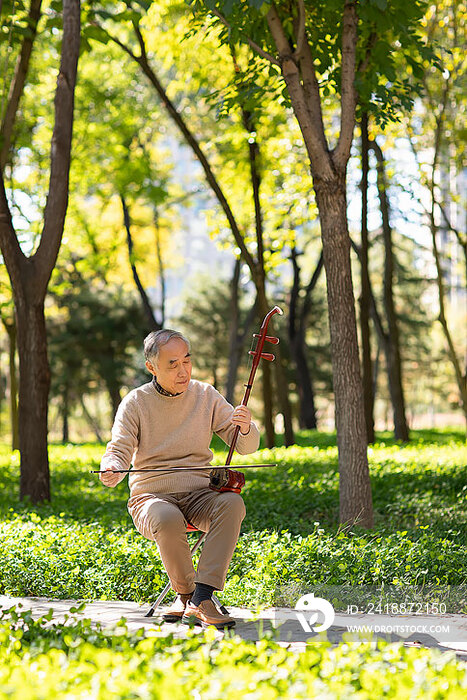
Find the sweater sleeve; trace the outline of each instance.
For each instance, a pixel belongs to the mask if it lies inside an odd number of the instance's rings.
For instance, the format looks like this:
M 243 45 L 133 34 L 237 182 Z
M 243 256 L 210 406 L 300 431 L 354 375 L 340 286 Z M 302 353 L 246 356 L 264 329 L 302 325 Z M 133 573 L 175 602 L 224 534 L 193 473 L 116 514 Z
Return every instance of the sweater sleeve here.
M 112 429 L 110 442 L 107 444 L 106 451 L 101 461 L 101 467 L 106 466 L 111 466 L 116 469 L 129 470 L 132 458 L 139 442 L 139 420 L 137 407 L 135 402 L 131 395 L 127 395 L 122 401 L 117 411 Z M 121 482 L 126 475 L 122 474 L 120 480 Z
M 212 430 L 230 447 L 236 427 L 231 421 L 234 408 L 216 389 L 212 388 L 214 395 L 214 399 L 212 419 Z M 255 423 L 252 420 L 249 432 L 245 435 L 239 432 L 235 450 L 240 454 L 249 454 L 254 452 L 258 449 L 260 440 L 259 431 Z

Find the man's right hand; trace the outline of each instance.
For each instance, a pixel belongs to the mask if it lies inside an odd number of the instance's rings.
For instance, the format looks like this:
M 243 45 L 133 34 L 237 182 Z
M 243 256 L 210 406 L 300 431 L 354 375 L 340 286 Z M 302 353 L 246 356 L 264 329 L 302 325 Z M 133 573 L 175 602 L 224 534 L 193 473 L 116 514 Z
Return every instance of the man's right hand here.
M 101 466 L 99 477 L 100 481 L 106 486 L 111 487 L 115 487 L 121 480 L 121 476 L 119 473 L 115 473 L 115 467 L 111 465 Z

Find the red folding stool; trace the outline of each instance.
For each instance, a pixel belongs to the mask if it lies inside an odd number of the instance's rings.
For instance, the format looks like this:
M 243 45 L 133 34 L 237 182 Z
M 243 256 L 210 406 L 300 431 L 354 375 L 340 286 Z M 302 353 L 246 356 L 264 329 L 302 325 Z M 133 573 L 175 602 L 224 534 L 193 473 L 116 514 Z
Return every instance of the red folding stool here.
M 171 587 L 170 581 L 167 584 L 158 597 L 151 606 L 145 616 L 150 617 L 153 615 L 157 607 L 162 604 Z M 201 532 L 199 537 L 190 550 L 192 556 L 203 543 L 208 533 Z M 223 606 L 216 596 L 212 593 L 212 600 L 223 614 L 228 614 L 228 609 Z M 187 525 L 186 532 L 197 532 L 199 529 L 189 523 Z

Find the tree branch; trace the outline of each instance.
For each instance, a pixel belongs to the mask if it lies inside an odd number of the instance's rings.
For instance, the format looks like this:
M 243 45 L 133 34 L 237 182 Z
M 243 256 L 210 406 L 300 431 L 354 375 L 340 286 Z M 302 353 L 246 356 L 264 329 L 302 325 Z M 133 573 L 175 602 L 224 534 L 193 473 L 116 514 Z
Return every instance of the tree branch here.
M 262 48 L 255 42 L 249 37 L 241 33 L 240 36 L 254 51 L 274 65 L 280 66 L 280 62 L 274 57 Z M 218 10 L 214 9 L 210 9 L 209 12 L 218 18 L 221 22 L 225 26 L 231 31 L 232 27 L 228 21 Z
M 334 162 L 339 169 L 345 168 L 349 157 L 353 136 L 355 121 L 355 114 L 357 102 L 357 93 L 355 87 L 357 30 L 358 21 L 355 0 L 346 0 L 343 15 L 342 46 L 341 91 L 341 126 L 339 139 L 333 157 Z
M 134 24 L 135 33 L 141 50 L 141 56 L 137 56 L 127 47 L 105 29 L 108 38 L 122 48 L 132 59 L 136 61 L 157 92 L 163 104 L 197 158 L 203 169 L 208 183 L 215 195 L 227 219 L 236 243 L 253 276 L 255 273 L 256 265 L 255 261 L 247 248 L 243 237 L 230 206 L 198 141 L 185 122 L 183 118 L 169 98 L 165 90 L 149 62 L 146 51 L 144 39 L 138 26 Z
M 127 45 L 122 42 L 115 36 L 111 34 L 101 25 L 97 22 L 93 20 L 92 24 L 97 27 L 106 34 L 109 39 L 118 46 L 125 52 L 135 61 L 139 63 L 140 57 L 136 56 Z
M 462 240 L 462 232 L 457 229 L 453 227 L 449 218 L 446 212 L 444 205 L 437 201 L 435 201 L 435 205 L 438 206 L 445 223 L 447 229 L 455 234 L 459 241 L 461 245 L 466 244 Z
M 10 88 L 5 115 L 2 122 L 0 130 L 0 141 L 1 145 L 0 156 L 0 172 L 3 172 L 8 159 L 14 125 L 21 97 L 23 93 L 31 55 L 33 46 L 37 31 L 37 26 L 41 13 L 41 6 L 42 0 L 31 0 L 27 21 L 28 31 L 23 40 L 20 53 L 18 57 L 12 82 Z
M 309 97 L 305 91 L 300 79 L 299 69 L 293 56 L 293 52 L 286 36 L 274 3 L 267 14 L 266 18 L 270 31 L 279 53 L 282 73 L 287 86 L 296 117 L 299 122 L 314 174 L 319 173 L 320 178 L 325 180 L 334 178 L 334 172 L 333 165 L 328 152 L 323 143 L 324 135 L 323 123 L 314 117 L 320 114 L 320 106 L 314 106 L 314 100 Z M 316 94 L 317 83 L 313 87 L 313 80 L 310 72 L 309 79 L 309 92 Z M 319 103 L 319 90 L 317 98 Z
M 357 72 L 364 73 L 368 66 L 370 62 L 371 56 L 371 52 L 378 38 L 378 34 L 376 32 L 372 32 L 369 36 L 367 44 L 364 58 L 360 62 L 357 67 Z
M 266 18 L 270 31 L 279 53 L 279 63 L 282 67 L 284 60 L 290 60 L 296 65 L 294 58 L 294 53 L 285 33 L 283 26 L 276 7 L 273 2 L 266 16 Z
M 126 232 L 129 261 L 134 281 L 140 296 L 144 312 L 148 322 L 149 330 L 154 331 L 161 330 L 162 326 L 156 319 L 146 291 L 143 286 L 137 270 L 134 258 L 134 248 L 133 239 L 131 231 L 131 220 L 129 210 L 124 196 L 121 192 L 119 195 L 122 207 L 124 225 Z
M 319 84 L 316 76 L 311 49 L 308 41 L 304 41 L 301 52 L 300 65 L 306 102 L 311 120 L 315 127 L 316 135 L 323 149 L 329 157 L 329 152 L 328 145 L 326 140 L 319 88 Z
M 61 60 L 55 96 L 55 122 L 52 137 L 49 188 L 44 214 L 44 224 L 40 244 L 33 258 L 37 266 L 38 281 L 44 294 L 53 268 L 56 261 L 62 237 L 68 201 L 69 180 L 74 104 L 74 94 L 80 45 L 80 0 L 63 0 L 63 28 Z
M 467 244 L 467 237 L 464 237 L 462 232 L 458 229 L 453 226 L 447 214 L 444 206 L 439 202 L 435 201 L 436 206 L 438 206 L 443 218 L 447 228 L 454 233 L 457 238 L 459 243 L 462 248 L 466 248 Z
M 147 56 L 146 45 L 138 23 L 134 19 L 132 23 L 135 34 L 137 38 L 140 49 L 140 60 L 148 61 Z
M 297 33 L 297 43 L 294 55 L 296 59 L 300 59 L 304 45 L 308 43 L 306 39 L 306 11 L 304 3 L 304 0 L 298 0 L 298 7 L 299 13 Z
M 10 279 L 13 292 L 21 286 L 22 282 L 22 269 L 26 261 L 26 257 L 21 249 L 13 226 L 11 214 L 5 190 L 4 182 L 2 173 L 0 171 L 0 243 L 1 249 Z

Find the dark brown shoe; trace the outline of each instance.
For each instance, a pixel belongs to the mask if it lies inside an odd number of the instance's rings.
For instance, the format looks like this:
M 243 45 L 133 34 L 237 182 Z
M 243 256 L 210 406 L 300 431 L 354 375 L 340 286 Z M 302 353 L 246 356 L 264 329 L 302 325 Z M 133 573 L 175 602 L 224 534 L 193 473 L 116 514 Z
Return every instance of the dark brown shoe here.
M 235 620 L 228 615 L 220 613 L 211 599 L 200 602 L 197 607 L 188 601 L 184 614 L 181 621 L 188 624 L 193 623 L 205 627 L 213 626 L 220 630 L 235 626 Z
M 177 594 L 176 598 L 172 604 L 162 616 L 163 620 L 166 622 L 177 622 L 181 621 L 185 611 L 187 604 L 191 597 L 194 592 L 187 594 Z

